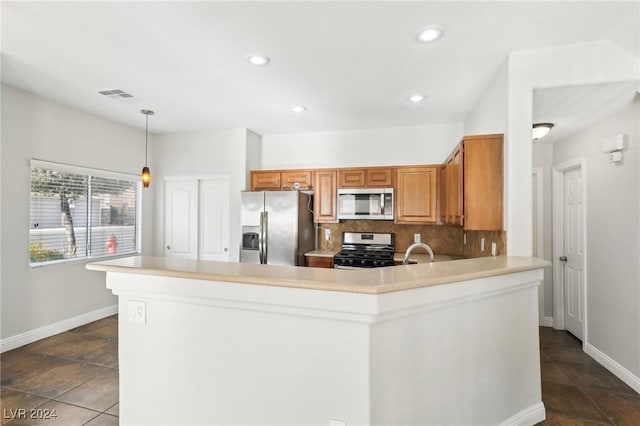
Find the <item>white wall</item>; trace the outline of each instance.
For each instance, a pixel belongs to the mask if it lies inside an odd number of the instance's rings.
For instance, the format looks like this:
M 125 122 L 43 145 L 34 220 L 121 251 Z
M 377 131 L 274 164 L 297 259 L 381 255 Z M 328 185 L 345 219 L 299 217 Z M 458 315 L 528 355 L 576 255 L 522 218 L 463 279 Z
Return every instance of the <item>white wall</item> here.
M 262 135 L 262 169 L 344 167 L 383 165 L 405 165 L 442 163 L 450 152 L 463 136 L 461 124 L 445 124 L 408 127 L 296 134 L 270 135 Z
M 144 157 L 144 132 L 112 122 L 3 84 L 2 89 L 1 201 L 2 209 L 0 242 L 4 248 L 1 259 L 1 313 L 2 321 L 1 336 L 3 340 L 117 304 L 116 298 L 105 288 L 105 274 L 86 271 L 84 261 L 34 268 L 29 268 L 29 205 L 30 159 L 34 158 L 126 173 L 139 173 Z
M 531 256 L 532 244 L 532 184 L 531 177 L 533 156 L 531 138 L 533 89 L 537 88 L 634 80 L 639 75 L 640 67 L 638 60 L 610 42 L 600 41 L 596 42 L 514 52 L 509 55 L 506 66 L 502 67 L 465 122 L 464 129 L 465 134 L 475 134 L 493 132 L 505 132 L 505 198 L 507 242 L 507 254 Z M 502 122 L 505 111 L 507 115 L 506 123 Z M 505 97 L 506 86 L 506 109 L 502 102 Z
M 244 128 L 232 130 L 158 135 L 154 137 L 152 146 L 151 169 L 154 176 L 153 187 L 154 198 L 153 231 L 153 254 L 160 256 L 164 254 L 164 234 L 163 223 L 164 197 L 164 177 L 203 177 L 217 175 L 229 176 L 230 228 L 230 261 L 239 260 L 240 210 L 240 191 L 246 188 L 247 132 Z
M 262 136 L 252 131 L 248 130 L 247 129 L 246 151 L 246 158 L 245 162 L 246 170 L 246 182 L 250 184 L 250 170 L 256 170 L 261 169 L 262 165 Z
M 638 125 L 640 114 L 640 101 L 566 139 L 555 143 L 553 151 L 554 164 L 558 164 L 581 157 L 586 159 L 587 299 L 587 342 L 640 378 L 640 239 L 640 157 L 640 131 Z M 608 158 L 602 151 L 602 140 L 619 133 L 627 134 L 629 138 L 623 162 L 617 165 L 609 163 Z
M 506 135 L 507 145 L 506 153 L 507 171 L 507 249 L 509 255 L 530 255 L 532 248 L 532 185 L 531 181 L 532 155 L 532 145 L 531 141 L 533 89 L 537 88 L 634 80 L 639 75 L 640 67 L 638 60 L 612 43 L 605 41 L 595 42 L 517 52 L 509 54 L 508 130 Z

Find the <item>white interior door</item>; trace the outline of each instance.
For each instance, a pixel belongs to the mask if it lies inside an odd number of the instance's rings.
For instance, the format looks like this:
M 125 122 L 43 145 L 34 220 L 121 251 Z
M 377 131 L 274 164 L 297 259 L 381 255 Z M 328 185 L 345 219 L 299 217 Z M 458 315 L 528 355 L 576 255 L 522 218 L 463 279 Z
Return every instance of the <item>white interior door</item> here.
M 229 261 L 229 182 L 228 178 L 223 177 L 212 179 L 199 180 L 199 259 L 204 260 Z
M 164 213 L 165 221 L 164 226 L 165 244 L 164 251 L 166 256 L 197 259 L 198 255 L 198 181 L 194 179 L 192 180 L 165 180 L 165 206 Z
M 583 193 L 582 170 L 578 168 L 564 171 L 563 229 L 563 242 L 564 252 L 561 259 L 564 265 L 564 313 L 566 329 L 580 339 L 583 340 L 584 310 L 583 302 L 584 298 L 584 250 Z

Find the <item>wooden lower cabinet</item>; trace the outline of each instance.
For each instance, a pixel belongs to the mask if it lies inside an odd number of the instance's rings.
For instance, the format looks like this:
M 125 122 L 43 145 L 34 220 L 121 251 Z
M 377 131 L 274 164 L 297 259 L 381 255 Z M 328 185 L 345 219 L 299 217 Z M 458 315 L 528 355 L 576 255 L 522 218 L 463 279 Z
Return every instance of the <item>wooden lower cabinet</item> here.
M 314 174 L 314 199 L 313 203 L 314 207 L 314 222 L 319 223 L 338 223 L 337 212 L 337 170 L 322 170 L 316 170 Z
M 306 256 L 306 267 L 331 268 L 335 267 L 334 266 L 334 262 L 333 257 L 319 256 Z
M 397 167 L 396 172 L 395 211 L 396 215 L 394 222 L 399 223 L 419 224 L 426 223 L 436 223 L 438 220 L 437 201 L 438 197 L 438 184 L 439 166 L 419 166 L 417 167 Z

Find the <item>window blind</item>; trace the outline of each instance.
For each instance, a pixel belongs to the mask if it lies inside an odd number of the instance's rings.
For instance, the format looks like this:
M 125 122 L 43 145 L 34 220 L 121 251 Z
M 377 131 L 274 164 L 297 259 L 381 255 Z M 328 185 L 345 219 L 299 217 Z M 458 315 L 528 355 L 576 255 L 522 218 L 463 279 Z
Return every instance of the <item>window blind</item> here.
M 137 176 L 99 170 L 95 170 L 39 161 L 32 161 L 31 174 L 30 239 L 29 250 L 31 266 L 55 262 L 60 262 L 83 258 L 91 258 L 139 253 L 140 192 L 141 188 Z

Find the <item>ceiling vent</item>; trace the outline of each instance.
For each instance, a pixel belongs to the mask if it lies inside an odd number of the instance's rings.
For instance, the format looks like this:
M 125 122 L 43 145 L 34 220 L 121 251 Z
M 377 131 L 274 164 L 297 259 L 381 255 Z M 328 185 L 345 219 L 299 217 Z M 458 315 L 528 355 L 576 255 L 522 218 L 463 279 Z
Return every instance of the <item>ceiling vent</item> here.
M 128 99 L 133 98 L 133 95 L 127 93 L 122 90 L 118 89 L 110 89 L 112 90 L 107 90 L 99 91 L 98 93 L 113 99 Z

